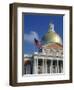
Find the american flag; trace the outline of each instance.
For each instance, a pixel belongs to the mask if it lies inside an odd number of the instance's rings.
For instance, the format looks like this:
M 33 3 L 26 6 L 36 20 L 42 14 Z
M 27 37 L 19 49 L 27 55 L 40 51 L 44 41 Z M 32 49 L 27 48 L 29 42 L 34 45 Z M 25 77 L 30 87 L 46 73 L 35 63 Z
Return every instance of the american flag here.
M 34 41 L 35 45 L 39 48 L 42 48 L 42 45 L 40 41 L 35 38 L 34 37 Z

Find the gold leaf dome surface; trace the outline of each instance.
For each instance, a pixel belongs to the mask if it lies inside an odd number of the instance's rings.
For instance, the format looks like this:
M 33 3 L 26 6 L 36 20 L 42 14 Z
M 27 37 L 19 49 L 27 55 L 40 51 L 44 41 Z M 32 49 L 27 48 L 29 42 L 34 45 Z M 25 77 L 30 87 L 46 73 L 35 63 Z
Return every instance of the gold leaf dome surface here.
M 42 39 L 43 43 L 43 44 L 54 43 L 62 44 L 62 41 L 60 37 L 54 30 L 54 25 L 53 24 L 49 24 L 49 28 L 48 32 L 44 35 Z

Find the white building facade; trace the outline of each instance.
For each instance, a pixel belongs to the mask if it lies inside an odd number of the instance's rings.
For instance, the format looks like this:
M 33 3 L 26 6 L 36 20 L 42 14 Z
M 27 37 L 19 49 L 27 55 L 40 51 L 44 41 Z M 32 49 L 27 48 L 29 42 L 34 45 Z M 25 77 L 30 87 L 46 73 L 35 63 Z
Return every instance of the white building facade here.
M 44 74 L 59 73 L 63 73 L 63 48 L 62 41 L 59 35 L 55 32 L 54 28 L 54 24 L 49 24 L 48 32 L 44 35 L 42 39 L 43 43 L 41 50 L 40 48 L 38 52 L 34 52 L 34 54 L 30 56 L 29 55 L 25 56 L 24 57 L 24 74 Z

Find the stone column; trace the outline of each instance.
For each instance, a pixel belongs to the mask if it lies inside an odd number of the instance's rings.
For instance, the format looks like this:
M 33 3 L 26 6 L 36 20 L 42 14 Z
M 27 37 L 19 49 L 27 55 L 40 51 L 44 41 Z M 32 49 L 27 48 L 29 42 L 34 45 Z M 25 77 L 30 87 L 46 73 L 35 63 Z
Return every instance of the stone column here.
M 45 64 L 44 62 L 45 66 L 45 72 L 47 75 L 47 59 L 43 59 L 45 60 Z
M 36 74 L 38 74 L 38 58 L 37 56 L 36 67 Z
M 38 58 L 34 58 L 33 69 L 33 73 L 36 74 L 38 73 Z
M 59 60 L 57 58 L 57 73 L 59 73 Z
M 45 61 L 43 57 L 42 60 L 43 61 L 42 64 L 43 62 L 42 67 L 42 74 L 46 73 L 45 72 Z

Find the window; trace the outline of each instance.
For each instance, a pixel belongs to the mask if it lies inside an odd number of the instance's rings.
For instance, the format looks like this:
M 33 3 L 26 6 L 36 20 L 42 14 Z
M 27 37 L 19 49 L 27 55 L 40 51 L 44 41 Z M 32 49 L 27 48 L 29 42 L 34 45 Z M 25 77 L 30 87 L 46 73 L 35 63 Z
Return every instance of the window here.
M 57 60 L 53 60 L 53 66 L 52 64 L 53 67 L 52 73 L 53 71 L 53 73 L 57 73 Z
M 61 60 L 60 59 L 58 63 L 59 69 L 59 73 L 63 73 L 63 61 Z
M 50 73 L 51 71 L 51 67 L 52 69 L 51 64 L 51 60 L 47 60 L 47 73 Z
M 42 59 L 38 59 L 38 74 L 41 74 L 42 73 L 43 65 Z

